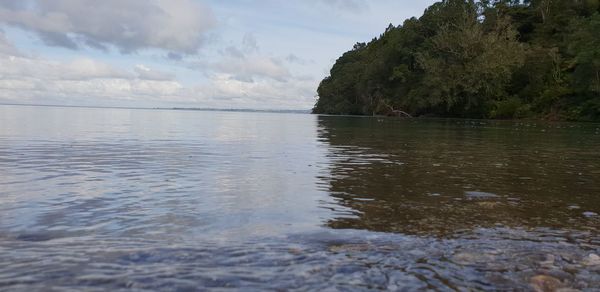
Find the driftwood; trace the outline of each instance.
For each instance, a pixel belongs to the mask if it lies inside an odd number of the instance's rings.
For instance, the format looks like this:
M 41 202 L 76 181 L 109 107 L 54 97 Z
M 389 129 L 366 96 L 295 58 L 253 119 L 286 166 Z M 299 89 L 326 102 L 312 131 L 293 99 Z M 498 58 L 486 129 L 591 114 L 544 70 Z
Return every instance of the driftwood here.
M 412 115 L 411 115 L 406 112 L 399 110 L 394 110 L 392 111 L 395 115 L 400 116 L 404 116 L 409 118 L 413 118 Z
M 404 116 L 410 118 L 414 118 L 410 114 L 404 111 L 395 109 L 394 107 L 388 104 L 385 100 L 381 100 L 380 102 L 384 105 L 389 108 L 391 113 L 395 116 Z

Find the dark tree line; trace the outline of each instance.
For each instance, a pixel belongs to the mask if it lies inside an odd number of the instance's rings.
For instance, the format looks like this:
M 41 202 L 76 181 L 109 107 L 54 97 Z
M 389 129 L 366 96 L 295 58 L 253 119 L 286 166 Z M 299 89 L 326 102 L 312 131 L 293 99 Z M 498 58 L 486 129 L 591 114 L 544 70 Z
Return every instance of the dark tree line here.
M 444 0 L 429 7 L 420 18 L 407 19 L 401 27 L 390 25 L 383 34 L 368 43 L 359 43 L 339 58 L 318 89 L 318 98 L 313 113 L 371 115 L 394 115 L 402 112 L 417 116 L 481 118 L 535 118 L 577 120 L 600 120 L 600 0 L 480 0 Z

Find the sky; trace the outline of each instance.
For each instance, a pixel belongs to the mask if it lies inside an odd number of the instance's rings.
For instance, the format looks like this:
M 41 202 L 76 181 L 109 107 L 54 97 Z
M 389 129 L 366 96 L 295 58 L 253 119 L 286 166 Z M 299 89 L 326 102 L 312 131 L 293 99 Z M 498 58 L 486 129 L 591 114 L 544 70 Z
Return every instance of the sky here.
M 320 81 L 327 76 L 336 59 L 358 42 L 366 42 L 380 35 L 389 24 L 399 25 L 407 18 L 420 15 L 434 0 L 101 0 L 0 0 L 0 103 L 140 107 L 183 107 L 237 109 L 287 109 L 304 110 L 312 108 L 316 100 L 316 90 Z

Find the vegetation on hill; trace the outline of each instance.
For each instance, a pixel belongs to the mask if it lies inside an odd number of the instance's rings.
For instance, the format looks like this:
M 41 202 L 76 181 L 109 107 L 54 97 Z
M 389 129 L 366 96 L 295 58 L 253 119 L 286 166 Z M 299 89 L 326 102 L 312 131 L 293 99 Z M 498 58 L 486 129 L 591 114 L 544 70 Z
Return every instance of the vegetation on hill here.
M 430 6 L 421 17 L 408 19 L 400 26 L 390 25 L 383 34 L 368 43 L 358 43 L 337 60 L 330 73 L 321 83 L 318 89 L 319 99 L 313 109 L 313 113 L 368 115 L 394 115 L 405 112 L 413 116 L 459 117 L 468 118 L 524 118 L 528 117 L 569 120 L 600 120 L 600 0 L 480 0 L 444 0 Z

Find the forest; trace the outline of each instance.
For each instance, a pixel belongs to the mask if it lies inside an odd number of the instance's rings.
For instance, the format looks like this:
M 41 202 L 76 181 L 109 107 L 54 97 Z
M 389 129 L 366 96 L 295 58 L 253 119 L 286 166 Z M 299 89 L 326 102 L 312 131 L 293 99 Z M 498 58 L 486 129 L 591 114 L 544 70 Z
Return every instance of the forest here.
M 321 81 L 317 91 L 318 99 L 313 109 L 315 114 L 380 115 L 466 118 L 572 120 L 577 121 L 600 121 L 600 0 L 480 0 L 443 0 L 427 8 L 421 17 L 408 19 L 400 26 L 389 25 L 381 35 L 367 43 L 357 43 L 337 60 L 327 77 Z

